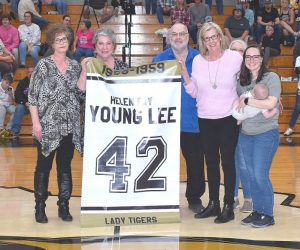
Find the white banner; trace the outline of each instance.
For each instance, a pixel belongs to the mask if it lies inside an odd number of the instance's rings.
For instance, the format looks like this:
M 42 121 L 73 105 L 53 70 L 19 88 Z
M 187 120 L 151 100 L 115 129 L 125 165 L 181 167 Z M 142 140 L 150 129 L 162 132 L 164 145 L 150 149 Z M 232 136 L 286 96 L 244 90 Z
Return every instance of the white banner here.
M 175 62 L 169 61 L 146 65 L 120 72 L 112 72 L 93 58 L 87 77 L 84 150 L 82 190 L 81 209 L 81 226 L 90 226 L 160 223 L 179 222 L 179 182 L 180 148 L 180 102 L 181 85 L 180 66 Z

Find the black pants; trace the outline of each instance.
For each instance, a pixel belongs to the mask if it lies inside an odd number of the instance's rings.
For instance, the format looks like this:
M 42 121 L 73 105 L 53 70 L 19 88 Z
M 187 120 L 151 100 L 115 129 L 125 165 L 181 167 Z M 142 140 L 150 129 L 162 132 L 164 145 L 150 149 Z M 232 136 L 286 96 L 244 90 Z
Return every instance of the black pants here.
M 195 133 L 181 132 L 181 136 L 180 141 L 182 153 L 184 157 L 186 162 L 187 172 L 187 181 L 186 194 L 185 194 L 189 204 L 199 203 L 200 198 L 204 194 L 205 190 L 204 162 L 204 152 L 202 142 L 201 133 Z
M 265 64 L 267 65 L 269 60 L 269 57 L 272 56 L 276 56 L 280 55 L 280 51 L 277 49 L 276 49 L 269 47 L 265 47 L 264 51 L 264 55 L 263 59 Z
M 224 185 L 225 191 L 224 202 L 230 205 L 234 203 L 235 174 L 235 167 L 234 154 L 237 142 L 238 134 L 238 128 L 236 120 L 231 116 L 219 119 L 207 119 L 199 118 L 199 125 L 201 133 L 203 137 L 203 141 L 205 157 L 207 168 L 207 173 L 209 189 L 209 199 L 215 201 L 219 200 L 220 172 L 220 157 L 222 161 L 222 167 L 224 175 Z
M 42 173 L 49 174 L 51 170 L 53 161 L 56 152 L 56 159 L 57 171 L 58 177 L 60 174 L 67 173 L 71 173 L 71 163 L 74 153 L 74 145 L 72 141 L 72 134 L 70 134 L 64 137 L 63 137 L 57 149 L 53 151 L 46 157 L 42 154 L 41 149 L 41 144 L 37 141 L 37 146 L 38 156 L 36 170 L 37 173 Z

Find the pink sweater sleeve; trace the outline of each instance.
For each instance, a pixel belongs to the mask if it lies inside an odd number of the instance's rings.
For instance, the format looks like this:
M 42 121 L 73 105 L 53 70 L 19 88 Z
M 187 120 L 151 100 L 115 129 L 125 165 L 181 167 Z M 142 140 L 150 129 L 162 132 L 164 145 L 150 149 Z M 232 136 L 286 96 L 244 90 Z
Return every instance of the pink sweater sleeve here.
M 10 51 L 15 48 L 18 48 L 20 41 L 18 30 L 15 28 L 13 30 L 12 28 L 13 38 L 12 44 L 9 45 L 8 48 Z

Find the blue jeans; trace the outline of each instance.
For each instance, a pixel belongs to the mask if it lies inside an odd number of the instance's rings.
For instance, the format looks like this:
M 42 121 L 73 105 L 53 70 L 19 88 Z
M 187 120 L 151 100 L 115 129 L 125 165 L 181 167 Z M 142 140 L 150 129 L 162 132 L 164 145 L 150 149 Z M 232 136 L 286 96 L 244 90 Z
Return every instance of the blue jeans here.
M 65 1 L 66 0 L 52 0 L 52 4 L 55 5 L 56 8 L 59 14 L 67 14 L 67 5 Z
M 163 13 L 163 9 L 159 4 L 156 9 L 156 12 L 159 23 L 162 24 L 164 23 Z
M 16 18 L 18 15 L 18 5 L 20 1 L 21 0 L 11 0 L 11 10 L 14 14 Z
M 14 134 L 18 135 L 20 132 L 21 128 L 22 120 L 24 116 L 25 115 L 29 113 L 29 111 L 27 107 L 23 104 L 17 104 L 14 115 L 12 122 L 12 130 Z
M 156 10 L 157 17 L 160 24 L 164 24 L 164 20 L 163 16 L 165 15 L 169 16 L 170 14 L 170 12 L 167 13 L 163 11 L 165 10 L 159 5 L 157 5 Z
M 300 91 L 298 88 L 296 96 L 296 102 L 293 113 L 291 119 L 289 123 L 289 127 L 292 128 L 294 127 L 298 118 L 300 111 Z
M 240 180 L 242 185 L 243 191 L 243 195 L 244 199 L 251 199 L 250 182 L 249 174 L 247 169 L 242 149 L 241 148 L 240 142 L 238 141 L 235 152 L 235 162 L 236 176 L 236 180 L 234 196 L 237 197 L 238 197 L 238 190 L 240 182 Z
M 40 28 L 41 29 L 49 24 L 49 21 L 45 19 L 38 16 L 33 15 L 32 22 L 38 25 Z
M 198 29 L 197 25 L 193 24 L 192 24 L 188 26 L 188 31 L 194 43 L 197 44 L 197 37 Z
M 218 15 L 222 15 L 224 14 L 223 7 L 223 0 L 216 0 L 216 7 Z M 208 5 L 211 11 L 212 4 L 212 0 L 205 0 L 205 3 L 208 4 Z
M 19 47 L 20 64 L 23 65 L 25 65 L 26 56 L 27 52 L 27 46 L 25 42 L 20 42 Z M 29 52 L 32 58 L 34 65 L 36 65 L 37 64 L 39 60 L 39 56 L 40 46 L 38 45 L 34 45 L 30 50 Z
M 152 9 L 152 14 L 156 14 L 157 2 L 156 0 L 145 0 L 145 4 L 146 14 L 150 14 L 150 10 Z
M 260 43 L 262 39 L 262 36 L 265 32 L 265 27 L 267 27 L 259 24 L 258 24 L 256 26 L 256 39 L 257 43 Z M 275 35 L 281 37 L 282 33 L 282 26 L 279 24 L 275 24 L 274 27 L 274 31 Z
M 272 184 L 269 175 L 270 170 L 273 158 L 279 145 L 279 129 L 274 129 L 261 134 L 253 135 L 247 135 L 240 132 L 239 138 L 239 142 L 241 146 L 242 151 L 244 155 L 246 166 L 249 173 L 250 179 L 250 188 L 252 197 L 253 205 L 253 210 L 266 215 L 273 216 L 274 196 Z
M 299 31 L 300 29 L 300 21 L 297 21 L 296 24 L 296 31 Z M 298 39 L 297 40 L 298 42 Z
M 94 55 L 94 49 L 88 48 L 82 48 L 78 47 L 80 48 L 76 48 L 76 50 L 74 54 L 74 59 L 78 61 L 79 63 L 82 56 L 87 57 L 93 57 Z
M 1 103 L 0 108 L 0 129 L 4 128 L 4 123 L 6 112 L 12 113 L 11 114 L 10 119 L 6 126 L 7 129 L 11 129 L 12 125 L 12 121 L 14 114 L 15 110 L 15 106 L 13 105 L 7 105 L 9 106 L 3 105 Z

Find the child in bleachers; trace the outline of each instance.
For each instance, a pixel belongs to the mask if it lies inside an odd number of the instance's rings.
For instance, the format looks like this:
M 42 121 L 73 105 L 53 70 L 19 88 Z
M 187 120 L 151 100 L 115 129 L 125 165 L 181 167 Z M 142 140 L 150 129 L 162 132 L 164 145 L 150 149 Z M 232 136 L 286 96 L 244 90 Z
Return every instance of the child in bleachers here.
M 12 87 L 11 86 L 13 82 L 13 79 L 11 74 L 4 74 L 2 80 L 0 84 L 0 135 L 1 137 L 5 137 L 10 136 L 10 130 L 12 126 L 12 122 L 13 116 L 15 110 L 14 101 L 14 91 Z M 4 129 L 4 124 L 5 116 L 7 111 L 12 114 L 11 115 L 10 120 L 6 127 L 8 129 Z
M 269 57 L 272 56 L 276 56 L 280 55 L 281 50 L 280 47 L 280 37 L 279 37 L 276 35 L 275 35 L 273 26 L 269 25 L 267 25 L 265 29 L 266 34 L 264 36 L 262 42 L 262 47 L 264 51 L 264 56 L 263 58 L 266 65 L 268 64 Z
M 94 32 L 92 28 L 91 27 L 91 22 L 88 20 L 84 20 L 80 23 L 80 27 L 78 30 L 76 34 L 75 42 L 74 43 L 76 47 L 74 55 L 74 59 L 80 62 L 80 60 L 82 56 L 87 57 L 93 57 L 94 55 L 94 49 L 93 38 Z

